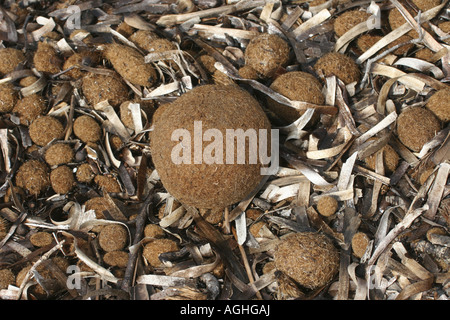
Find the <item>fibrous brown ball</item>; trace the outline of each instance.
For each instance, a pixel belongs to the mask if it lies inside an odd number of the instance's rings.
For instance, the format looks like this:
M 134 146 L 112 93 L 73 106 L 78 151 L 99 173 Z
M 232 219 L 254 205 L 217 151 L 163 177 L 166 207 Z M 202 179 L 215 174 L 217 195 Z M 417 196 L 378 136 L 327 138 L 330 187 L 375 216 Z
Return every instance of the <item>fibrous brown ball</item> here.
M 390 43 L 387 47 L 390 49 L 398 45 L 402 45 L 394 51 L 392 52 L 396 55 L 402 55 L 406 53 L 415 46 L 414 45 L 414 44 L 408 42 L 412 40 L 412 37 L 407 34 L 402 36 Z
M 38 47 L 34 55 L 33 60 L 35 68 L 39 71 L 42 72 L 53 74 L 60 72 L 62 67 L 62 61 L 57 52 L 52 45 L 44 42 L 38 42 Z
M 279 68 L 284 66 L 288 63 L 290 55 L 290 49 L 287 42 L 277 35 L 273 34 L 264 33 L 252 39 L 245 50 L 245 64 L 252 68 L 263 78 L 271 78 Z
M 168 239 L 156 239 L 144 245 L 143 254 L 144 258 L 148 261 L 151 266 L 155 267 L 159 267 L 163 264 L 159 259 L 159 255 L 162 253 L 171 252 L 179 250 L 179 246 L 175 241 Z
M 145 63 L 143 55 L 133 48 L 123 45 L 117 44 L 107 45 L 104 55 L 111 63 L 116 71 L 125 79 L 134 84 L 144 86 L 151 86 L 157 81 L 157 75 L 152 65 Z
M 443 21 L 439 23 L 438 26 L 442 31 L 448 34 L 450 33 L 450 21 Z M 450 39 L 448 38 L 443 40 L 445 43 L 450 44 Z
M 75 119 L 73 126 L 73 130 L 75 135 L 81 140 L 86 143 L 91 142 L 96 142 L 100 140 L 102 136 L 102 130 L 100 126 L 96 120 L 91 117 L 87 115 L 82 115 Z
M 358 37 L 356 43 L 358 47 L 361 51 L 365 52 L 371 48 L 373 46 L 380 40 L 384 37 L 381 36 L 368 33 L 367 33 Z
M 51 166 L 59 165 L 62 164 L 66 164 L 72 161 L 74 157 L 74 152 L 72 148 L 69 144 L 63 143 L 56 143 L 52 145 L 45 151 L 45 161 Z
M 438 119 L 444 123 L 450 122 L 450 88 L 446 88 L 437 91 L 430 97 L 425 107 L 430 110 Z
M 163 38 L 158 38 L 153 40 L 146 46 L 146 50 L 150 53 L 159 53 L 171 50 L 177 50 L 177 46 L 172 42 L 167 39 Z
M 97 175 L 94 180 L 94 181 L 99 187 L 101 189 L 106 192 L 111 193 L 117 193 L 121 192 L 121 189 L 119 184 L 115 178 L 111 176 Z
M 300 285 L 309 289 L 315 289 L 323 286 L 331 281 L 339 269 L 339 253 L 329 238 L 322 234 L 310 232 L 292 234 L 283 239 L 277 247 L 274 253 L 274 261 L 277 269 L 287 275 L 294 280 Z
M 423 145 L 433 138 L 440 129 L 440 123 L 436 116 L 428 109 L 419 107 L 411 107 L 401 113 L 397 120 L 397 132 L 399 140 L 407 147 L 413 151 L 418 152 L 422 149 Z
M 417 8 L 423 12 L 427 11 L 441 4 L 441 0 L 412 0 L 412 1 Z
M 165 234 L 163 229 L 158 225 L 154 224 L 148 224 L 144 229 L 144 235 L 145 237 L 158 238 L 163 238 Z
M 91 107 L 102 101 L 107 100 L 111 106 L 116 107 L 128 99 L 128 90 L 127 86 L 123 83 L 117 75 L 113 76 L 100 74 L 90 72 L 82 78 L 82 89 L 83 93 Z
M 347 11 L 337 17 L 334 23 L 334 30 L 337 36 L 340 37 L 348 31 L 357 25 L 363 22 L 368 20 L 371 15 L 365 11 L 357 10 L 350 10 L 352 11 Z
M 59 139 L 63 138 L 64 132 L 64 128 L 60 121 L 54 117 L 50 116 L 41 116 L 34 120 L 29 127 L 29 131 L 30 137 L 34 143 L 40 146 L 44 146 L 54 139 Z
M 318 79 L 317 79 L 312 75 L 308 73 L 300 71 L 295 71 L 286 73 L 276 78 L 270 87 L 274 91 L 283 95 L 289 99 L 295 101 L 302 101 L 314 104 L 322 104 L 326 101 L 322 92 L 322 86 Z M 291 123 L 298 119 L 304 112 L 277 102 L 269 97 L 267 103 L 268 108 L 281 118 L 285 123 Z
M 53 240 L 53 236 L 50 233 L 41 231 L 42 232 L 37 232 L 35 233 L 30 236 L 30 240 L 31 244 L 37 247 L 44 247 L 52 244 Z
M 123 251 L 111 251 L 106 253 L 103 257 L 104 262 L 110 266 L 115 267 L 123 268 L 127 266 L 129 255 L 127 252 Z
M 433 60 L 434 54 L 434 52 L 429 49 L 430 48 L 425 47 L 415 52 L 414 57 L 428 62 L 435 62 L 435 60 Z
M 393 30 L 408 22 L 397 8 L 394 8 L 389 11 L 388 20 L 390 26 L 392 30 Z M 417 7 L 418 10 L 421 10 L 422 13 L 434 7 L 438 6 L 441 2 L 441 0 L 412 0 L 413 5 Z M 417 12 L 407 5 L 403 4 L 406 10 L 414 17 L 417 15 Z M 414 29 L 410 31 L 409 30 L 408 35 L 416 39 L 418 36 L 417 32 Z M 430 29 L 429 25 L 426 23 L 421 25 L 426 29 Z
M 37 160 L 27 160 L 19 169 L 16 176 L 16 185 L 21 188 L 28 191 L 31 195 L 38 195 L 48 187 L 50 186 L 49 174 L 48 167 L 43 163 Z
M 364 254 L 369 244 L 370 240 L 368 236 L 365 233 L 361 232 L 357 232 L 353 237 L 351 243 L 353 252 L 356 257 L 361 258 Z
M 261 182 L 261 159 L 249 160 L 249 145 L 238 147 L 233 136 L 238 136 L 238 129 L 242 129 L 241 133 L 249 132 L 261 140 L 266 137 L 270 142 L 270 123 L 258 103 L 250 94 L 236 86 L 203 85 L 195 88 L 155 113 L 154 129 L 151 134 L 151 144 L 152 158 L 164 187 L 181 203 L 203 209 L 221 209 L 243 199 L 247 195 Z M 194 150 L 193 141 L 204 136 L 197 135 L 201 126 L 201 131 L 212 135 L 210 140 L 215 140 L 215 144 L 203 143 Z M 270 151 L 270 146 L 262 146 L 255 140 L 252 147 L 265 148 Z M 226 143 L 227 128 L 230 142 Z M 241 161 L 236 160 L 236 155 L 241 155 Z M 227 144 L 229 149 L 227 162 Z M 234 150 L 234 158 L 230 150 Z
M 207 54 L 200 55 L 197 59 L 201 67 L 203 67 L 208 73 L 212 74 L 216 71 L 215 64 L 217 62 L 215 58 Z
M 317 62 L 314 67 L 316 72 L 320 72 L 326 77 L 334 75 L 345 83 L 346 85 L 360 80 L 360 71 L 358 66 L 353 59 L 346 55 L 340 53 L 334 52 L 330 52 L 321 57 Z
M 3 48 L 1 49 L 0 50 L 0 74 L 4 75 L 9 73 L 13 71 L 19 64 L 27 60 L 23 52 L 17 49 L 11 48 Z
M 9 285 L 11 285 L 15 284 L 15 276 L 13 272 L 9 269 L 1 269 L 0 272 L 0 289 L 7 289 Z
M 26 76 L 20 80 L 19 85 L 23 87 L 26 87 L 31 85 L 37 81 L 38 81 L 38 78 L 34 76 Z
M 128 233 L 126 227 L 120 224 L 108 224 L 102 228 L 99 234 L 99 239 L 98 237 L 100 247 L 106 252 L 117 251 L 124 249 L 128 242 Z
M 134 28 L 125 22 L 121 22 L 116 28 L 117 33 L 118 32 L 127 38 L 128 38 L 133 34 L 134 30 Z
M 18 95 L 12 84 L 8 83 L 4 83 L 6 84 L 0 84 L 0 113 L 4 113 L 12 111 L 18 99 Z
M 150 51 L 151 47 L 151 43 L 155 40 L 159 38 L 154 32 L 147 30 L 138 30 L 132 34 L 129 39 L 131 41 L 139 48 L 142 50 L 146 51 Z
M 259 78 L 257 72 L 251 67 L 247 65 L 243 65 L 238 71 L 241 78 L 246 79 L 256 80 Z
M 50 180 L 52 188 L 56 193 L 61 194 L 65 194 L 69 192 L 72 188 L 75 182 L 75 179 L 72 171 L 67 165 L 63 165 L 58 167 L 51 171 L 50 176 Z
M 317 209 L 320 214 L 326 217 L 333 216 L 331 215 L 335 214 L 338 208 L 338 202 L 334 197 L 328 196 L 324 196 L 320 198 L 319 199 L 317 203 Z
M 28 125 L 39 116 L 43 114 L 46 108 L 46 104 L 44 100 L 40 95 L 36 94 L 32 94 L 23 98 L 18 100 L 12 111 L 19 117 L 20 123 L 24 125 Z
M 95 175 L 89 163 L 84 163 L 79 166 L 78 167 L 76 173 L 76 178 L 79 182 L 86 183 L 90 183 L 95 177 Z
M 108 210 L 109 206 L 108 207 L 107 200 L 103 197 L 93 197 L 88 200 L 84 203 L 85 209 L 86 211 L 90 210 L 94 210 L 97 219 L 103 219 L 105 218 L 104 211 Z
M 396 169 L 400 160 L 400 158 L 396 151 L 389 145 L 387 145 L 382 148 L 383 156 L 383 163 L 385 171 L 389 173 L 393 173 Z M 376 154 L 372 154 L 364 159 L 365 162 L 368 168 L 372 170 L 375 170 L 376 158 Z
M 63 65 L 64 70 L 68 69 L 73 66 L 73 68 L 65 73 L 68 76 L 74 79 L 78 79 L 82 77 L 87 73 L 78 67 L 81 65 L 93 66 L 99 63 L 99 56 L 96 52 L 86 51 L 81 52 L 72 54 L 69 58 L 67 58 Z

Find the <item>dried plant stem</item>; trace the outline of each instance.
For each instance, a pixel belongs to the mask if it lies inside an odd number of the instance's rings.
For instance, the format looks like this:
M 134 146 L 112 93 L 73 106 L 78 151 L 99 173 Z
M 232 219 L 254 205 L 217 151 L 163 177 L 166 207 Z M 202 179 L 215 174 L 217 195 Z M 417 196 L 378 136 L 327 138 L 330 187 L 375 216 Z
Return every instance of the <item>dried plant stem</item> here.
M 49 250 L 37 261 L 33 265 L 27 273 L 24 278 L 19 289 L 17 296 L 20 298 L 25 287 L 28 281 L 31 277 L 36 268 L 45 261 L 55 252 L 60 249 L 61 249 L 65 242 L 65 240 L 63 240 L 55 245 L 54 247 Z
M 262 300 L 262 298 L 261 294 L 254 284 L 254 278 L 248 260 L 244 247 L 241 245 L 239 245 L 239 249 L 242 256 L 243 262 L 244 262 L 244 266 L 246 270 L 248 278 L 249 278 L 249 282 L 252 287 L 256 292 L 256 295 L 258 299 Z
M 130 294 L 130 289 L 132 285 L 133 277 L 135 270 L 138 255 L 141 250 L 132 250 L 130 254 L 124 276 L 121 287 L 122 290 Z M 143 232 L 147 218 L 148 214 L 148 207 L 152 199 L 151 192 L 144 202 L 140 213 L 136 219 L 136 228 L 135 235 L 133 241 L 133 245 L 137 245 L 142 238 Z
M 184 14 L 180 14 L 164 15 L 156 22 L 158 25 L 167 27 L 182 23 L 192 19 L 209 17 L 219 15 L 224 15 L 233 13 L 238 11 L 251 9 L 257 7 L 264 5 L 267 2 L 264 0 L 256 0 L 254 1 L 248 1 L 240 2 L 236 4 L 223 6 Z

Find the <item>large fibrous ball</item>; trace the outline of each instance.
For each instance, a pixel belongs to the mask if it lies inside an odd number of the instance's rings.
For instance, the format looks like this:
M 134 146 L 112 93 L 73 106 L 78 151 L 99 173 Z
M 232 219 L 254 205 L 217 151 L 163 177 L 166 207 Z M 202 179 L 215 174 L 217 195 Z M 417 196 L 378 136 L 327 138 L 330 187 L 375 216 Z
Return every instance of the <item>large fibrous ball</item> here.
M 260 138 L 259 130 L 264 129 L 268 141 L 270 142 L 270 122 L 257 101 L 247 92 L 235 86 L 205 85 L 198 87 L 183 95 L 174 102 L 157 110 L 154 116 L 154 128 L 151 134 L 151 146 L 152 158 L 162 183 L 169 193 L 183 204 L 201 209 L 220 209 L 239 201 L 249 194 L 259 183 L 262 178 L 261 171 L 262 165 L 259 158 L 250 163 L 248 144 L 239 150 L 236 142 L 232 144 L 226 142 L 226 133 L 227 129 L 235 130 L 242 129 L 244 133 L 249 129 L 254 130 Z M 194 139 L 201 139 L 207 131 L 214 134 L 210 141 L 203 141 L 202 146 L 194 149 Z M 226 162 L 227 146 L 234 151 L 234 160 Z M 245 155 L 245 162 L 239 164 L 235 156 L 239 153 Z M 198 130 L 200 122 L 202 133 L 199 137 Z M 270 146 L 266 146 L 268 151 L 265 155 L 270 156 Z M 176 159 L 171 158 L 173 153 Z M 196 131 L 194 121 L 197 125 Z

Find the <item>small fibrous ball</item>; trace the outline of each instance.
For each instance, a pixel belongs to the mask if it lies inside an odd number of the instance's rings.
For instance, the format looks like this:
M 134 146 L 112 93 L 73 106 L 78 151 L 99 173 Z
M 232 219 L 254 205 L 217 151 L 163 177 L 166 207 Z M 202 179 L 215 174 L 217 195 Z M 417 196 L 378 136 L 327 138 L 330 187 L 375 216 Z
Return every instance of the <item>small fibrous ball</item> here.
M 337 36 L 340 37 L 348 31 L 357 25 L 363 22 L 368 20 L 371 15 L 365 11 L 355 10 L 350 10 L 352 11 L 347 11 L 342 14 L 338 17 L 336 19 L 334 23 L 334 30 Z
M 79 165 L 76 172 L 76 178 L 79 182 L 86 183 L 90 183 L 95 177 L 95 175 L 89 163 L 84 163 L 80 165 Z
M 50 180 L 52 188 L 56 193 L 61 194 L 67 194 L 72 188 L 75 182 L 75 179 L 72 171 L 67 165 L 63 165 L 58 167 L 51 171 L 50 176 Z
M 27 87 L 35 83 L 39 79 L 35 76 L 26 76 L 20 80 L 19 85 L 23 87 Z
M 119 184 L 115 178 L 111 176 L 97 175 L 94 180 L 94 181 L 99 187 L 101 189 L 106 192 L 111 193 L 117 193 L 121 192 L 121 189 Z
M 12 111 L 18 99 L 18 95 L 16 90 L 14 90 L 14 88 L 11 83 L 6 83 L 4 84 L 0 84 L 0 113 L 4 113 Z
M 402 55 L 406 53 L 415 46 L 412 43 L 404 44 L 412 40 L 412 37 L 407 34 L 402 36 L 390 43 L 387 47 L 390 49 L 398 45 L 402 45 L 400 47 L 396 49 L 393 53 L 396 55 Z
M 40 231 L 42 232 L 37 232 L 33 234 L 30 236 L 30 240 L 31 244 L 37 247 L 44 247 L 52 244 L 53 240 L 53 238 L 51 234 L 47 232 L 44 232 Z
M 335 214 L 338 208 L 338 202 L 334 197 L 328 196 L 324 196 L 320 198 L 319 199 L 317 203 L 317 209 L 320 214 L 326 217 L 333 216 L 331 215 Z
M 98 103 L 102 101 L 107 100 L 111 106 L 116 107 L 128 99 L 128 89 L 126 85 L 121 81 L 117 75 L 113 76 L 100 74 L 90 72 L 82 78 L 82 91 L 88 102 L 92 107 Z
M 426 47 L 424 47 L 415 52 L 414 57 L 428 62 L 435 62 L 435 60 L 433 60 L 434 56 L 434 52 L 428 48 Z
M 59 165 L 62 164 L 66 164 L 72 161 L 74 157 L 74 152 L 72 148 L 69 144 L 63 143 L 56 143 L 52 145 L 45 151 L 45 153 L 44 157 L 46 162 L 51 166 Z
M 400 158 L 396 151 L 389 145 L 387 145 L 382 148 L 383 156 L 383 164 L 386 172 L 391 173 L 393 173 L 396 169 L 400 160 Z M 364 160 L 368 168 L 372 170 L 375 170 L 376 158 L 376 153 L 365 158 Z
M 365 233 L 361 232 L 357 232 L 353 237 L 351 243 L 353 252 L 356 257 L 361 258 L 364 254 L 369 244 L 370 240 L 368 236 Z
M 128 253 L 124 251 L 111 251 L 106 253 L 103 257 L 104 262 L 108 265 L 114 267 L 125 268 L 127 265 L 129 257 Z
M 448 34 L 450 33 L 450 21 L 443 21 L 439 23 L 438 26 L 442 31 Z M 448 38 L 442 41 L 446 42 L 444 43 L 450 44 L 450 39 Z
M 107 252 L 115 251 L 119 251 L 125 248 L 125 247 L 128 242 L 128 233 L 126 227 L 120 224 L 108 224 L 102 228 L 99 234 L 99 244 L 102 249 Z
M 72 54 L 70 57 L 65 60 L 63 67 L 64 70 L 68 69 L 73 66 L 73 68 L 65 73 L 68 76 L 74 79 L 78 79 L 82 77 L 86 74 L 86 71 L 81 70 L 78 65 L 86 65 L 90 66 L 95 65 L 100 61 L 99 56 L 96 52 L 86 51 L 81 52 Z
M 97 219 L 104 219 L 105 217 L 103 212 L 107 210 L 108 210 L 109 206 L 108 207 L 107 200 L 103 197 L 93 197 L 88 200 L 84 203 L 85 209 L 86 211 L 90 210 L 94 210 Z
M 5 237 L 7 232 L 7 228 L 8 222 L 4 219 L 0 217 L 0 242 Z M 6 199 L 6 194 L 5 196 L 5 202 L 9 202 L 9 199 Z M 11 188 L 8 188 L 8 190 L 11 190 Z M 16 186 L 15 189 L 18 189 Z
M 371 47 L 375 45 L 375 44 L 384 37 L 381 36 L 368 33 L 367 33 L 362 35 L 357 38 L 356 43 L 359 49 L 364 52 L 368 51 Z
M 91 142 L 96 142 L 100 140 L 102 136 L 102 130 L 100 126 L 96 120 L 91 117 L 87 115 L 84 115 L 77 117 L 73 124 L 73 130 L 75 135 L 81 140 L 86 143 Z
M 23 98 L 18 100 L 12 111 L 17 114 L 20 120 L 20 123 L 24 125 L 28 125 L 39 116 L 43 114 L 46 108 L 46 104 L 44 100 L 40 95 L 36 94 L 32 94 Z
M 33 60 L 35 68 L 39 71 L 42 72 L 54 74 L 60 72 L 62 67 L 62 61 L 59 57 L 57 51 L 50 44 L 43 42 L 39 42 L 37 50 L 34 55 Z
M 314 104 L 323 104 L 325 100 L 324 96 L 322 93 L 322 85 L 317 78 L 308 73 L 300 71 L 295 71 L 286 73 L 276 78 L 273 82 L 270 87 L 274 91 L 283 95 L 289 99 L 295 101 L 302 101 Z M 298 119 L 304 112 L 277 102 L 269 97 L 267 103 L 268 108 L 280 117 L 285 123 L 291 123 Z
M 147 44 L 146 49 L 149 53 L 159 53 L 171 50 L 177 50 L 177 46 L 172 42 L 167 39 L 163 38 L 153 39 L 150 43 Z
M 151 134 L 151 144 L 152 158 L 162 183 L 169 193 L 175 197 L 181 203 L 203 209 L 221 209 L 243 199 L 258 185 L 262 178 L 261 171 L 262 165 L 260 159 L 255 159 L 254 163 L 250 163 L 249 158 L 248 146 L 239 149 L 236 144 L 227 146 L 229 150 L 234 149 L 234 161 L 226 161 L 227 150 L 226 131 L 242 129 L 244 133 L 249 130 L 261 135 L 261 129 L 270 144 L 270 123 L 258 102 L 247 92 L 236 86 L 205 85 L 199 86 L 184 94 L 172 103 L 157 110 L 154 116 L 154 129 Z M 195 134 L 194 130 L 195 126 L 194 122 L 201 123 L 202 131 L 206 133 L 208 129 L 214 129 L 214 138 L 218 142 L 213 149 L 210 143 L 202 143 L 202 147 L 196 151 L 191 147 L 192 151 L 188 152 L 181 148 L 183 143 L 193 146 Z M 243 163 L 239 163 L 236 159 L 238 152 L 243 156 Z M 172 136 L 179 133 L 179 138 L 174 140 Z M 271 146 L 265 146 L 269 154 Z M 198 155 L 202 158 L 199 162 Z
M 317 62 L 314 67 L 315 71 L 323 74 L 326 78 L 333 75 L 343 81 L 345 85 L 355 82 L 359 81 L 361 76 L 360 71 L 358 66 L 353 59 L 343 54 L 335 52 L 330 52 L 321 57 Z
M 63 138 L 64 130 L 63 126 L 59 120 L 54 117 L 50 116 L 41 116 L 34 120 L 29 127 L 29 131 L 30 137 L 33 142 L 39 146 L 44 146 L 54 139 L 59 139 Z
M 151 43 L 155 40 L 159 38 L 154 32 L 147 30 L 138 30 L 132 34 L 129 39 L 131 41 L 139 48 L 145 51 L 150 51 L 151 49 Z
M 17 49 L 11 48 L 3 48 L 1 49 L 0 50 L 0 74 L 4 75 L 9 73 L 13 71 L 19 64 L 27 60 L 23 52 Z
M 390 26 L 392 30 L 397 28 L 406 23 L 406 20 L 401 13 L 397 8 L 394 8 L 389 11 L 388 20 Z M 441 2 L 441 0 L 412 0 L 412 2 L 422 13 L 434 7 L 438 6 Z M 412 10 L 409 6 L 405 6 L 405 8 L 414 18 L 417 14 L 417 12 Z M 410 31 L 407 34 L 414 38 L 418 37 L 417 33 L 414 29 Z M 426 23 L 422 25 L 425 29 L 429 29 L 429 25 Z
M 9 285 L 11 285 L 15 284 L 15 276 L 13 272 L 9 269 L 1 269 L 0 272 L 0 289 L 7 289 Z
M 271 78 L 279 68 L 284 66 L 288 63 L 290 55 L 290 49 L 287 42 L 277 35 L 273 34 L 264 33 L 252 39 L 245 50 L 245 64 L 252 68 L 263 78 Z
M 162 253 L 171 252 L 179 250 L 179 246 L 175 241 L 168 239 L 156 239 L 144 245 L 143 254 L 144 258 L 148 261 L 151 266 L 155 267 L 159 267 L 163 264 L 159 259 L 159 255 Z
M 430 97 L 425 107 L 430 110 L 438 119 L 444 123 L 450 122 L 450 88 L 446 88 L 437 91 Z
M 240 77 L 244 79 L 247 79 L 256 80 L 259 78 L 257 72 L 251 67 L 247 65 L 243 65 L 238 71 Z
M 277 247 L 274 253 L 274 261 L 277 269 L 296 281 L 300 285 L 309 289 L 314 289 L 325 285 L 330 282 L 339 269 L 339 253 L 329 238 L 322 234 L 309 232 L 291 234 L 284 238 Z
M 436 116 L 428 109 L 419 107 L 412 107 L 403 111 L 399 116 L 397 120 L 397 132 L 399 140 L 407 147 L 413 151 L 418 152 L 422 149 L 423 145 L 433 138 L 440 129 L 440 123 Z
M 21 188 L 28 191 L 31 195 L 38 195 L 48 187 L 50 186 L 49 173 L 48 166 L 47 168 L 46 164 L 37 160 L 27 160 L 19 169 L 16 176 L 16 185 Z
M 143 55 L 133 48 L 123 45 L 117 44 L 107 45 L 104 55 L 111 63 L 116 71 L 125 79 L 134 84 L 144 86 L 151 86 L 157 81 L 157 74 L 151 64 L 145 63 Z
M 144 229 L 144 235 L 145 237 L 158 238 L 163 238 L 165 234 L 163 229 L 158 225 L 154 224 L 148 224 Z

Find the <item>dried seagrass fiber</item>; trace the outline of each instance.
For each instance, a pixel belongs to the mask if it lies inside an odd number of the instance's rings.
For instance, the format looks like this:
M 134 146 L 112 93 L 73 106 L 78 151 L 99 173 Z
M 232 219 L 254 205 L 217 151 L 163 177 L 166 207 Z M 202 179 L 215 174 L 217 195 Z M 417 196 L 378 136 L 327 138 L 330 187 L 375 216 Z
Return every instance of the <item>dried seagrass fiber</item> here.
M 260 158 L 250 164 L 248 144 L 238 151 L 236 142 L 229 148 L 234 148 L 234 161 L 226 162 L 226 129 L 234 130 L 241 129 L 245 132 L 249 129 L 254 130 L 259 134 L 259 129 L 265 129 L 267 139 L 270 143 L 270 123 L 258 102 L 247 92 L 235 86 L 205 85 L 196 88 L 183 95 L 174 102 L 157 111 L 154 116 L 154 129 L 151 135 L 151 151 L 154 164 L 165 188 L 181 203 L 201 209 L 221 209 L 241 200 L 246 196 L 258 185 L 262 178 Z M 203 141 L 201 150 L 194 150 L 195 121 L 201 121 L 203 134 L 210 128 L 222 135 L 221 145 L 209 153 L 216 158 L 212 164 L 207 161 L 196 161 L 193 156 L 207 154 L 211 141 Z M 180 151 L 175 154 L 181 154 L 181 145 L 190 146 L 190 158 L 185 162 L 176 165 L 172 158 L 172 152 L 176 147 Z M 189 137 L 181 137 L 172 142 L 172 135 L 175 129 L 186 129 Z M 238 152 L 245 152 L 245 163 L 239 163 L 236 159 Z M 268 151 L 266 155 L 270 154 L 270 146 L 266 146 Z

